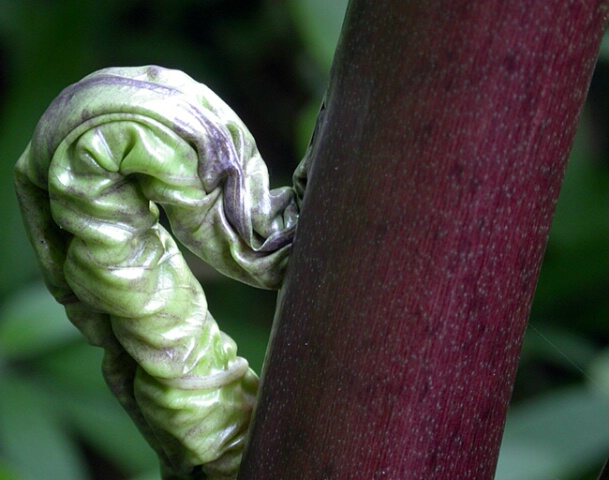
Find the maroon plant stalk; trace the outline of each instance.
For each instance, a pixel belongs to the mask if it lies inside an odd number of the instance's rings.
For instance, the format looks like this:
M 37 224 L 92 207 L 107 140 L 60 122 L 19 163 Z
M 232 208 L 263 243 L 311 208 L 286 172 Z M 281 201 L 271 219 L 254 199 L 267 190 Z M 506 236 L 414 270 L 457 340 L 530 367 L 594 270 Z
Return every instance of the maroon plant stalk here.
M 595 62 L 609 6 L 607 1 L 486 1 L 406 2 L 399 0 L 356 0 L 350 4 L 331 76 L 326 109 L 313 144 L 312 169 L 265 366 L 262 390 L 240 479 L 475 479 L 489 479 L 493 476 L 522 340 L 566 163 Z

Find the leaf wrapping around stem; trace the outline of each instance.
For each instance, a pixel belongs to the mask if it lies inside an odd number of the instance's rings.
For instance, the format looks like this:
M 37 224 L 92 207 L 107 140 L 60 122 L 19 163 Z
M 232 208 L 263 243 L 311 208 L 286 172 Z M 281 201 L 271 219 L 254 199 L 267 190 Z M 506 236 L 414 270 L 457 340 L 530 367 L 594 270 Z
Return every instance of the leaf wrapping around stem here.
M 16 189 L 29 237 L 38 257 L 48 288 L 89 342 L 105 349 L 103 372 L 108 385 L 160 456 L 164 478 L 235 478 L 259 382 L 245 360 L 237 356 L 236 343 L 220 331 L 208 310 L 204 293 L 185 262 L 172 236 L 159 223 L 159 204 L 167 214 L 174 235 L 195 254 L 226 275 L 264 289 L 280 287 L 295 229 L 306 178 L 305 160 L 294 174 L 294 186 L 270 190 L 267 170 L 252 136 L 237 116 L 214 93 L 182 72 L 153 66 L 101 69 L 62 91 L 45 113 L 15 169 Z

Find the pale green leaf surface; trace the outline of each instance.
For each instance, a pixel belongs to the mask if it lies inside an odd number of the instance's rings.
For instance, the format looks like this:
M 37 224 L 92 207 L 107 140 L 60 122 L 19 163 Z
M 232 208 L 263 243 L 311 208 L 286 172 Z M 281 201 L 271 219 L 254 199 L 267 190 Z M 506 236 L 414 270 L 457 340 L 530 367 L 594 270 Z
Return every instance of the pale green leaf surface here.
M 606 392 L 609 397 L 609 349 L 605 349 L 596 355 L 596 356 L 592 361 L 588 369 L 588 381 L 592 389 L 593 388 L 598 388 Z

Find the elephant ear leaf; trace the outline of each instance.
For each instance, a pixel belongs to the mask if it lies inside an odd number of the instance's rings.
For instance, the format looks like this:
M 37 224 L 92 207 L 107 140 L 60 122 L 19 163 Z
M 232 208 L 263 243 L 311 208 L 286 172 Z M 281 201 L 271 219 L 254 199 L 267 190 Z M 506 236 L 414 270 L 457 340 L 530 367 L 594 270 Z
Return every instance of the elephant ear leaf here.
M 175 237 L 199 257 L 228 276 L 262 288 L 279 288 L 294 236 L 307 169 L 301 164 L 294 179 L 295 186 L 270 190 L 267 168 L 249 131 L 233 111 L 209 89 L 183 73 L 154 66 L 101 69 L 62 91 L 45 112 L 15 169 L 15 185 L 26 229 L 39 261 L 47 287 L 90 344 L 104 348 L 103 371 L 107 384 L 158 454 L 164 479 L 202 478 L 225 479 L 236 477 L 259 381 L 228 336 L 221 332 L 208 310 L 205 295 L 184 260 L 171 234 L 159 222 L 159 207 L 165 211 Z

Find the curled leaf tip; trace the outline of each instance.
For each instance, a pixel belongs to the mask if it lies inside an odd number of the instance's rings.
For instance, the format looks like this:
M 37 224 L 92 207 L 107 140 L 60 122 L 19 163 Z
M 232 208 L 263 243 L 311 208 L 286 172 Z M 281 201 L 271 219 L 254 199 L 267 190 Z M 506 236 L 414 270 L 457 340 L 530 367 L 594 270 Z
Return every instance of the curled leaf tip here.
M 228 276 L 262 288 L 279 288 L 296 227 L 306 171 L 302 166 L 296 171 L 295 186 L 270 190 L 267 169 L 248 130 L 234 112 L 208 88 L 179 71 L 154 66 L 101 69 L 62 91 L 45 112 L 15 169 L 15 185 L 28 235 L 36 252 L 49 290 L 65 306 L 68 316 L 91 344 L 105 348 L 103 371 L 108 385 L 160 457 L 164 479 L 198 478 L 228 479 L 236 476 L 259 381 L 244 359 L 238 357 L 235 342 L 219 330 L 208 309 L 203 290 L 189 269 L 169 232 L 159 222 L 159 206 L 165 210 L 175 237 L 199 257 Z

